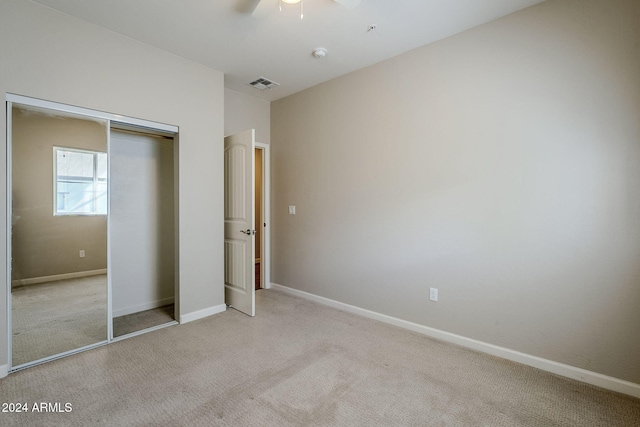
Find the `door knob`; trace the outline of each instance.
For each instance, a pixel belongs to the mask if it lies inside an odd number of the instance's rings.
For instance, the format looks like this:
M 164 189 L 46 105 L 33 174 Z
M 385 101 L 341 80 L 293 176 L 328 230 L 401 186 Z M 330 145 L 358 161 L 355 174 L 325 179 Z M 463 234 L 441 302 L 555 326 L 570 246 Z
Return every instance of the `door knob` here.
M 246 230 L 240 230 L 240 232 L 245 234 L 248 235 L 255 235 L 255 230 L 248 229 Z

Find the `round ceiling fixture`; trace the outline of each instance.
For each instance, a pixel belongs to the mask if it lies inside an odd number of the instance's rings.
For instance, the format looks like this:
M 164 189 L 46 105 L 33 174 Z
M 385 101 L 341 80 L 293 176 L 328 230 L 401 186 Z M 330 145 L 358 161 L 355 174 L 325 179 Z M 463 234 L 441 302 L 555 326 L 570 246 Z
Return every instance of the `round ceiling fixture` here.
M 317 48 L 312 52 L 314 57 L 318 58 L 322 58 L 326 57 L 327 53 L 327 50 L 324 48 Z
M 282 2 L 292 5 L 295 4 L 300 3 L 300 19 L 303 19 L 304 15 L 303 10 L 303 5 L 302 0 L 280 0 L 279 6 L 279 10 L 282 11 Z

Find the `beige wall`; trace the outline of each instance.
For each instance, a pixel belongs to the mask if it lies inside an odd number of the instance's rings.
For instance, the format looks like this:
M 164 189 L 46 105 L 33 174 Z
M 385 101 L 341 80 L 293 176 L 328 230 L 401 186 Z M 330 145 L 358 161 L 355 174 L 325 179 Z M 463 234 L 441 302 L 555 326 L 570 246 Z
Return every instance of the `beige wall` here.
M 26 279 L 107 268 L 107 225 L 106 216 L 53 216 L 53 180 L 54 146 L 107 152 L 107 138 L 106 123 L 66 117 L 55 117 L 42 113 L 13 107 L 12 116 L 12 176 L 13 199 L 12 244 L 12 280 Z M 79 258 L 79 250 L 85 250 L 85 257 Z
M 550 0 L 539 5 L 272 103 L 272 162 L 273 282 L 431 327 L 640 384 L 640 190 L 640 3 L 634 0 Z M 429 302 L 429 287 L 439 288 L 440 302 Z M 287 215 L 287 205 L 297 205 L 297 215 Z
M 3 0 L 0 4 L 0 94 L 13 93 L 179 126 L 179 185 L 177 193 L 179 202 L 179 242 L 180 258 L 177 266 L 180 284 L 179 303 L 181 316 L 201 313 L 224 304 L 223 265 L 223 163 L 224 101 L 223 74 L 194 63 L 33 3 L 19 0 Z M 6 315 L 0 317 L 0 366 L 6 363 Z M 5 223 L 5 174 L 1 174 L 1 222 Z M 0 145 L 5 145 L 6 121 L 3 113 L 0 118 Z M 6 314 L 6 299 L 0 297 L 0 311 Z M 0 164 L 6 164 L 5 151 L 0 149 Z M 6 259 L 5 246 L 0 244 L 0 259 Z M 0 240 L 6 241 L 6 230 L 1 226 Z M 0 290 L 1 295 L 7 291 L 3 280 Z M 0 273 L 7 277 L 4 262 Z
M 227 136 L 249 129 L 256 129 L 256 142 L 270 144 L 270 102 L 265 100 L 254 97 L 229 89 L 224 89 L 225 96 L 224 105 L 225 109 L 224 126 L 224 135 Z

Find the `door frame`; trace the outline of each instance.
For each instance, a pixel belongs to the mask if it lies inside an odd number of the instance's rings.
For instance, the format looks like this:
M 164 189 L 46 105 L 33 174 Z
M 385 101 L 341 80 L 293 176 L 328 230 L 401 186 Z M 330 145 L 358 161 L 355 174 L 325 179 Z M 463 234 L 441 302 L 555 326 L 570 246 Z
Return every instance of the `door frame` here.
M 261 230 L 260 275 L 260 289 L 271 289 L 270 274 L 270 232 L 271 228 L 270 215 L 270 191 L 271 187 L 270 180 L 270 145 L 265 143 L 255 142 L 255 149 L 262 149 L 262 198 L 261 209 L 262 225 Z
M 7 356 L 7 373 L 12 373 L 33 366 L 117 341 L 119 338 L 113 338 L 111 266 L 110 216 L 111 185 L 107 190 L 108 197 L 107 218 L 107 336 L 105 340 L 86 346 L 16 366 L 13 366 L 12 353 L 12 298 L 11 293 L 12 221 L 12 206 L 13 202 L 12 191 L 12 123 L 11 116 L 13 104 L 18 104 L 98 119 L 105 120 L 107 137 L 107 153 L 110 148 L 110 132 L 112 128 L 121 128 L 144 129 L 161 134 L 173 135 L 174 141 L 174 187 L 175 225 L 175 246 L 176 268 L 175 290 L 174 294 L 175 304 L 174 318 L 180 319 L 179 292 L 179 224 L 178 220 L 179 208 L 178 156 L 179 130 L 178 126 L 81 107 L 6 92 L 5 99 L 7 124 L 6 129 L 6 221 L 5 225 L 6 235 L 5 245 L 6 249 L 6 296 Z M 148 332 L 157 328 L 150 328 L 139 332 Z M 0 370 L 0 379 L 6 373 Z M 139 334 L 135 333 L 123 337 L 129 337 Z

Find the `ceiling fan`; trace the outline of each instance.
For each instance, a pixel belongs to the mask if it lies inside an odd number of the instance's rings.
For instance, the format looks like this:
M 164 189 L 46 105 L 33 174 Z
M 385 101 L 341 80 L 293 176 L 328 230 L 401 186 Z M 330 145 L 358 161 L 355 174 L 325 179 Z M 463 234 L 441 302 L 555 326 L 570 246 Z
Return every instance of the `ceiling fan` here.
M 296 4 L 301 2 L 303 0 L 259 0 L 255 8 L 252 13 L 253 18 L 263 18 L 270 14 L 276 7 L 281 1 L 288 4 Z M 360 4 L 361 0 L 332 0 L 339 4 L 350 9 L 352 9 L 356 7 Z

